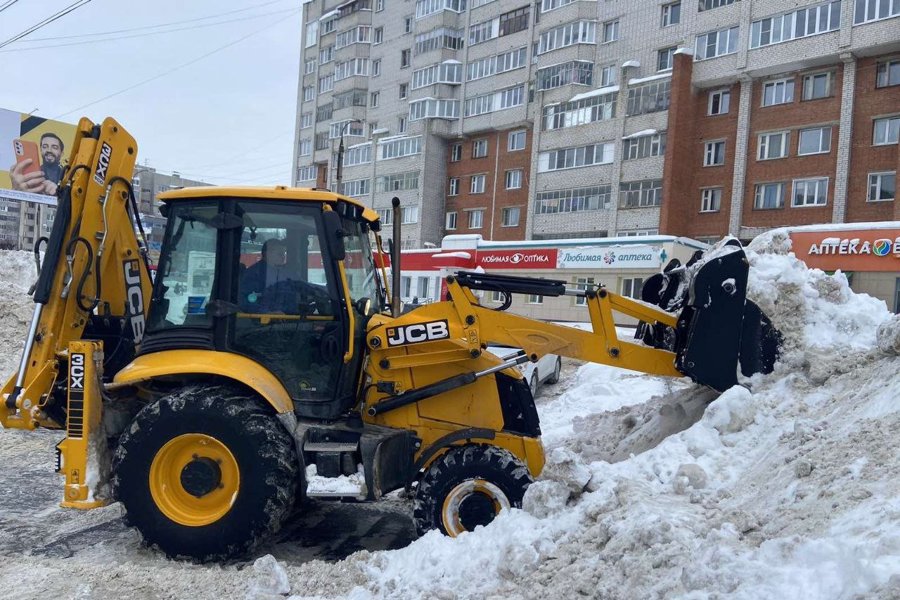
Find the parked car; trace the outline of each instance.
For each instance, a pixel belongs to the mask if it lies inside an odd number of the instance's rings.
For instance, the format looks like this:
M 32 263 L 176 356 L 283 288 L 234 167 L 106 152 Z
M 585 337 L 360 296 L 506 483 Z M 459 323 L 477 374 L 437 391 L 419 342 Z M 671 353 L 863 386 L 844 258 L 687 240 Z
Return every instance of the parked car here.
M 548 354 L 539 359 L 537 363 L 527 362 L 517 366 L 529 385 L 533 396 L 537 395 L 539 388 L 543 383 L 554 384 L 559 381 L 561 370 L 561 357 L 554 354 Z M 489 346 L 486 350 L 502 359 L 510 359 L 522 351 L 518 348 L 496 346 Z

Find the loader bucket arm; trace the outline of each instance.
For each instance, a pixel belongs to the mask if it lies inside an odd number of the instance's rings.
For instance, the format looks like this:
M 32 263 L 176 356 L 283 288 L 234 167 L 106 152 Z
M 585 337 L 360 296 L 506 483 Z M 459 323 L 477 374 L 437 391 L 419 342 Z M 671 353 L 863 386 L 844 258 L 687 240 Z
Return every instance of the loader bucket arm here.
M 449 301 L 467 340 L 477 339 L 481 345 L 492 344 L 520 347 L 534 360 L 549 352 L 587 361 L 616 366 L 650 374 L 687 377 L 721 392 L 738 383 L 738 369 L 746 375 L 772 372 L 782 337 L 757 306 L 746 299 L 749 264 L 738 241 L 734 240 L 683 268 L 679 265 L 650 283 L 650 287 L 667 304 L 667 309 L 615 294 L 601 287 L 585 291 L 566 288 L 564 281 L 464 272 L 448 278 Z M 515 294 L 567 295 L 585 297 L 591 318 L 592 332 L 587 332 L 482 307 L 471 290 L 497 291 L 508 296 Z M 620 339 L 616 331 L 613 311 L 641 320 L 638 341 Z

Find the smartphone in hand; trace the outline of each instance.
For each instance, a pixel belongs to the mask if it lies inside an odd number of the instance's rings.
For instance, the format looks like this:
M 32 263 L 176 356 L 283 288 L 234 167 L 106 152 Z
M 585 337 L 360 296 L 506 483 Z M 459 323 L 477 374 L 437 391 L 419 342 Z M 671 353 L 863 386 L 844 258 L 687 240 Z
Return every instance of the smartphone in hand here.
M 36 142 L 20 139 L 12 140 L 17 164 L 22 162 L 27 159 L 31 159 L 32 163 L 22 172 L 26 174 L 40 171 L 39 150 Z

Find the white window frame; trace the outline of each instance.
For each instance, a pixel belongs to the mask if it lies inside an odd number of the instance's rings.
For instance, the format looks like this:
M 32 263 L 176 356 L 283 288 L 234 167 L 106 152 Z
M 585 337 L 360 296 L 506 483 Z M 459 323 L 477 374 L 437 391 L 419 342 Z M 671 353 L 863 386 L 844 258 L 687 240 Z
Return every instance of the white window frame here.
M 701 204 L 700 213 L 710 213 L 719 212 L 721 208 L 722 193 L 723 189 L 719 186 L 714 188 L 706 188 L 701 190 Z
M 757 155 L 757 160 L 761 161 L 782 159 L 789 156 L 790 140 L 790 131 L 781 131 L 777 132 L 769 132 L 758 134 Z M 778 150 L 778 154 L 771 154 L 775 145 L 773 142 L 779 140 Z
M 726 160 L 726 140 L 712 140 L 704 143 L 704 156 L 703 167 L 721 166 L 725 164 Z M 719 147 L 721 147 L 721 157 L 719 157 Z
M 670 2 L 661 6 L 661 28 L 669 27 L 681 23 L 681 0 L 673 2 Z
M 900 58 L 893 58 L 882 61 L 879 61 L 876 66 L 876 88 L 882 88 L 900 85 Z
M 543 295 L 530 294 L 528 295 L 527 304 L 532 305 L 539 305 L 543 304 Z
M 721 89 L 713 91 L 709 92 L 708 105 L 708 116 L 728 114 L 730 110 L 731 90 L 729 89 Z M 714 105 L 717 98 L 719 111 L 714 112 Z
M 622 296 L 640 300 L 640 294 L 645 281 L 644 278 L 638 277 L 632 277 L 628 278 L 622 278 L 621 283 L 621 294 Z
M 793 103 L 795 90 L 795 78 L 791 77 L 787 78 L 767 81 L 763 83 L 761 97 L 761 107 L 767 107 Z M 773 90 L 771 103 L 766 103 L 767 91 L 770 87 Z M 782 90 L 779 95 L 779 88 Z
M 456 211 L 446 212 L 445 221 L 445 229 L 449 231 L 456 230 L 458 222 L 458 214 Z
M 737 25 L 696 35 L 694 60 L 698 62 L 737 53 L 740 34 L 740 27 Z M 715 36 L 711 46 L 711 36 Z
M 458 143 L 452 145 L 451 148 L 450 158 L 450 162 L 458 162 L 462 160 L 462 144 Z
M 867 202 L 875 203 L 880 202 L 888 202 L 896 199 L 896 179 L 897 171 L 884 171 L 882 172 L 873 172 L 868 174 L 867 184 Z M 894 193 L 893 197 L 887 198 L 873 198 L 874 195 L 880 196 L 880 192 L 882 187 L 882 181 L 886 178 L 893 178 L 894 182 Z
M 521 208 L 517 206 L 505 207 L 501 209 L 501 227 L 518 227 L 520 223 L 521 213 Z M 514 221 L 512 218 L 514 216 Z
M 785 194 L 787 190 L 787 182 L 766 182 L 756 184 L 754 190 L 754 210 L 769 210 L 780 209 L 784 207 L 785 198 Z M 773 186 L 778 186 L 776 189 L 778 193 L 775 206 L 763 206 L 766 196 L 766 191 Z
M 523 169 L 513 169 L 505 171 L 505 189 L 508 190 L 521 189 L 524 173 Z
M 448 185 L 448 196 L 458 196 L 459 192 L 460 178 L 458 177 L 450 177 Z
M 484 209 L 471 209 L 466 211 L 468 214 L 468 229 L 482 229 L 484 225 Z
M 834 84 L 835 74 L 831 71 L 812 73 L 804 75 L 802 79 L 802 100 L 807 101 L 831 98 L 834 94 Z M 816 79 L 824 76 L 826 83 L 825 95 L 818 96 L 814 95 L 815 89 L 815 83 Z
M 873 146 L 897 145 L 900 134 L 900 114 L 893 116 L 874 119 L 873 124 Z
M 803 156 L 821 154 L 828 154 L 831 150 L 832 126 L 821 126 L 801 129 L 798 133 L 798 145 L 797 152 L 798 156 Z M 805 135 L 812 134 L 817 131 L 819 135 L 818 146 L 818 150 L 811 152 L 803 152 L 803 140 Z
M 508 137 L 508 151 L 511 152 L 524 150 L 526 146 L 526 129 L 509 132 Z
M 619 40 L 620 19 L 615 19 L 604 22 L 602 25 L 602 31 L 601 44 L 606 44 Z
M 827 206 L 828 200 L 829 177 L 814 177 L 812 178 L 793 179 L 792 185 L 791 206 L 797 208 L 819 206 Z M 813 202 L 806 201 L 811 184 L 814 186 L 815 198 Z M 804 199 L 802 203 L 798 203 L 797 198 L 797 194 L 801 189 L 804 194 Z M 822 193 L 822 202 L 817 201 L 820 190 Z
M 470 177 L 470 194 L 481 194 L 485 193 L 486 174 L 477 174 Z
M 472 158 L 480 158 L 487 157 L 488 153 L 488 140 L 486 139 L 473 140 Z
M 668 72 L 673 69 L 674 61 L 674 54 L 677 49 L 676 45 L 671 47 L 663 48 L 657 51 L 657 72 Z M 663 67 L 662 60 L 665 55 L 666 59 L 666 63 Z

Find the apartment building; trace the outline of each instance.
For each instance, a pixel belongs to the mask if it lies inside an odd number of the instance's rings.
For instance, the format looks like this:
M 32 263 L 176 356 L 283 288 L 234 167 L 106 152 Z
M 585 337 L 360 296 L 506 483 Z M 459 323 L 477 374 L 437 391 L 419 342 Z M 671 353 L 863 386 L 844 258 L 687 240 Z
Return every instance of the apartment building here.
M 480 234 L 487 240 L 581 238 L 669 234 L 711 239 L 730 233 L 747 239 L 775 225 L 897 219 L 895 196 L 900 115 L 900 0 L 687 0 L 351 0 L 308 0 L 304 5 L 304 31 L 297 115 L 294 184 L 329 187 L 366 201 L 388 220 L 391 197 L 401 198 L 403 248 L 437 245 L 445 233 Z

